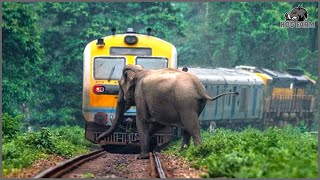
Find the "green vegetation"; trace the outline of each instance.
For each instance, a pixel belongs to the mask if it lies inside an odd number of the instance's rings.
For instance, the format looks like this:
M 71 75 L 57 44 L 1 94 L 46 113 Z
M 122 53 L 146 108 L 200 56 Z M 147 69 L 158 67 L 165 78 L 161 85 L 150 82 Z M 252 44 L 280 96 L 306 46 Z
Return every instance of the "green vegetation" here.
M 318 25 L 315 29 L 297 28 L 279 28 L 279 22 L 285 20 L 284 14 L 300 4 L 308 10 L 308 21 L 318 21 L 318 2 L 241 2 L 151 2 L 131 3 L 101 2 L 42 2 L 28 3 L 4 2 L 2 7 L 3 57 L 2 63 L 3 112 L 15 116 L 23 113 L 23 125 L 29 126 L 76 125 L 83 126 L 81 113 L 82 83 L 82 69 L 83 51 L 87 43 L 100 37 L 110 35 L 111 28 L 115 27 L 120 34 L 129 27 L 133 27 L 137 32 L 146 33 L 147 26 L 152 28 L 152 35 L 162 38 L 174 44 L 178 51 L 178 66 L 219 67 L 232 67 L 243 64 L 268 68 L 276 70 L 284 70 L 288 67 L 299 68 L 312 77 L 317 79 L 318 71 Z
M 115 168 L 117 171 L 123 171 L 126 167 L 126 165 L 124 164 L 117 164 Z
M 318 177 L 318 136 L 300 132 L 298 128 L 293 128 L 287 125 L 284 129 L 274 128 L 270 128 L 264 131 L 260 131 L 252 128 L 248 128 L 241 132 L 236 132 L 219 128 L 213 135 L 203 130 L 202 135 L 203 142 L 200 146 L 196 147 L 192 145 L 187 149 L 179 153 L 180 141 L 176 141 L 171 148 L 166 151 L 166 153 L 173 154 L 177 154 L 185 158 L 190 161 L 195 162 L 195 167 L 205 166 L 208 171 L 207 177 L 252 178 L 314 178 Z
M 10 116 L 8 113 L 4 113 L 3 115 L 2 113 L 2 136 L 4 139 L 11 138 L 15 135 L 20 132 L 22 117 L 21 115 L 14 117 Z
M 85 178 L 95 178 L 95 175 L 89 172 L 85 172 L 87 173 L 84 173 L 82 177 Z
M 77 126 L 72 127 L 68 126 L 63 127 L 55 128 L 42 128 L 38 131 L 34 132 L 19 133 L 9 136 L 7 135 L 3 136 L 2 147 L 2 162 L 3 174 L 6 175 L 12 171 L 16 171 L 22 168 L 27 167 L 32 164 L 35 160 L 41 158 L 45 158 L 49 154 L 54 154 L 66 157 L 70 157 L 87 152 L 91 146 L 91 143 L 84 139 L 84 130 Z M 9 120 L 14 120 L 15 118 L 5 115 L 3 118 L 3 123 Z M 11 132 L 11 129 L 5 127 L 3 133 L 4 134 L 9 134 L 6 132 Z

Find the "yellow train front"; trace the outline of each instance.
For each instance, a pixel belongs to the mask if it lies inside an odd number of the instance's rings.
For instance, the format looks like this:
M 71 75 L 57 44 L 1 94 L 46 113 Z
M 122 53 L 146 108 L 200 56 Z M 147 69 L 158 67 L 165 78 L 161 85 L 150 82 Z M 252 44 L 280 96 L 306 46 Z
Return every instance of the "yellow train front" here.
M 156 37 L 150 36 L 151 29 L 149 27 L 147 35 L 134 32 L 132 28 L 129 28 L 126 33 L 120 34 L 115 34 L 115 29 L 112 30 L 112 35 L 97 39 L 87 44 L 84 51 L 83 68 L 83 99 L 82 110 L 85 121 L 85 138 L 94 143 L 98 143 L 102 145 L 110 144 L 123 145 L 138 145 L 138 137 L 135 122 L 136 111 L 135 107 L 130 108 L 125 114 L 122 123 L 116 131 L 110 136 L 101 141 L 96 141 L 97 137 L 111 126 L 115 116 L 117 100 L 119 89 L 118 81 L 121 77 L 123 67 L 128 64 L 137 64 L 141 65 L 146 69 L 177 68 L 177 55 L 175 46 L 170 43 Z M 169 141 L 177 135 L 177 130 L 174 128 L 168 128 L 156 133 L 157 145 L 161 145 Z

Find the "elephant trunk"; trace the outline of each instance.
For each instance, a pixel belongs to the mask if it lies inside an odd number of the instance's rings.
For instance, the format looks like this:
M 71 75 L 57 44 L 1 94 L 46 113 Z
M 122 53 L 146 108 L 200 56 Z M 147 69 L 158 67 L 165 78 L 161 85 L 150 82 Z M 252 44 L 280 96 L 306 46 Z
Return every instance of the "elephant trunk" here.
M 215 97 L 211 97 L 205 93 L 204 95 L 205 99 L 212 101 L 213 101 L 225 95 L 231 94 L 238 95 L 240 94 L 237 92 L 226 92 L 228 93 L 223 93 L 216 96 Z
M 126 103 L 124 99 L 122 93 L 119 92 L 119 98 L 117 104 L 116 112 L 115 121 L 110 128 L 100 135 L 97 139 L 97 141 L 98 141 L 106 137 L 107 137 L 112 134 L 119 125 L 122 119 L 125 112 L 128 108 L 126 108 Z

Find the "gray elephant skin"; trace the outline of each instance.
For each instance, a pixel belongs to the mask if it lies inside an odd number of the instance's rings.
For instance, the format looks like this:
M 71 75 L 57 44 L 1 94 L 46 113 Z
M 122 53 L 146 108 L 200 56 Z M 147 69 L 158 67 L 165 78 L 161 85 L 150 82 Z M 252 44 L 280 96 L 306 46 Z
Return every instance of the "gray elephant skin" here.
M 190 138 L 192 137 L 195 145 L 201 144 L 199 116 L 206 104 L 207 100 L 211 100 L 212 101 L 222 96 L 229 94 L 239 95 L 237 92 L 230 92 L 221 94 L 215 97 L 208 96 L 203 85 L 197 77 L 190 73 L 175 69 L 170 68 L 155 70 L 148 70 L 139 65 L 126 65 L 123 70 L 121 80 L 119 80 L 120 87 L 119 92 L 115 118 L 114 122 L 110 128 L 99 136 L 96 140 L 100 140 L 112 134 L 122 120 L 124 113 L 132 106 L 136 106 L 136 122 L 140 145 L 140 152 L 139 159 L 144 159 L 149 158 L 150 144 L 150 138 L 156 131 L 167 126 L 172 126 L 179 127 L 184 129 L 183 138 L 181 146 L 182 149 L 190 144 Z

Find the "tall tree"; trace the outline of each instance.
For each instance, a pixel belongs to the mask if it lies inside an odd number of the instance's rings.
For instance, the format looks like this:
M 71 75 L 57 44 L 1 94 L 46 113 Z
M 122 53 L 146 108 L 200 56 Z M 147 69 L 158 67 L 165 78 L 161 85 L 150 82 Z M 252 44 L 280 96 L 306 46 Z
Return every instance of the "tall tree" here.
M 30 109 L 33 109 L 36 103 L 34 101 L 40 87 L 38 83 L 43 75 L 43 71 L 41 69 L 41 65 L 44 63 L 42 58 L 43 56 L 43 49 L 41 45 L 40 32 L 36 23 L 39 18 L 30 4 L 24 3 L 18 3 L 4 2 L 2 12 L 2 30 L 3 44 L 2 53 L 3 57 L 2 66 L 2 74 L 3 82 L 2 80 L 3 96 L 2 111 L 15 115 L 22 113 L 28 118 L 30 114 Z
M 185 30 L 186 37 L 173 39 L 178 46 L 179 62 L 180 66 L 190 66 L 231 67 L 242 64 L 268 68 L 279 70 L 284 70 L 289 67 L 295 67 L 304 69 L 315 75 L 317 74 L 316 66 L 317 58 L 317 32 L 317 24 L 315 29 L 294 29 L 280 28 L 280 21 L 285 21 L 284 14 L 300 4 L 298 3 L 276 2 L 258 2 L 250 3 L 244 2 L 240 3 L 230 2 L 207 2 L 203 3 L 197 2 L 190 3 L 179 4 L 177 5 L 184 9 L 183 16 L 189 26 Z M 317 14 L 318 8 L 317 3 L 299 3 L 308 10 L 309 15 L 308 21 L 317 21 Z

